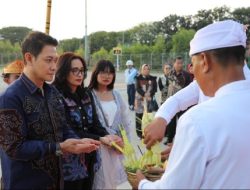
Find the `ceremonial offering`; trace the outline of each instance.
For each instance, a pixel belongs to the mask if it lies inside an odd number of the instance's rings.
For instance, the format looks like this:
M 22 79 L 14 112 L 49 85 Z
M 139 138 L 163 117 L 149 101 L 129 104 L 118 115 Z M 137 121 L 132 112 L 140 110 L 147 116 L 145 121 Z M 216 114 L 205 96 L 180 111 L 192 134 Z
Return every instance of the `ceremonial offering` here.
M 124 144 L 123 148 L 116 144 L 112 142 L 113 147 L 122 152 L 124 156 L 124 160 L 123 162 L 124 166 L 127 176 L 129 182 L 133 189 L 137 188 L 138 186 L 138 182 L 136 176 L 136 172 L 138 169 L 142 171 L 146 178 L 151 181 L 154 181 L 161 178 L 161 177 L 164 172 L 164 163 L 161 162 L 161 154 L 160 145 L 161 144 L 157 143 L 153 146 L 152 146 L 150 150 L 146 150 L 141 156 L 137 156 L 134 148 L 130 142 L 129 141 L 126 132 L 122 126 L 120 126 L 120 130 Z

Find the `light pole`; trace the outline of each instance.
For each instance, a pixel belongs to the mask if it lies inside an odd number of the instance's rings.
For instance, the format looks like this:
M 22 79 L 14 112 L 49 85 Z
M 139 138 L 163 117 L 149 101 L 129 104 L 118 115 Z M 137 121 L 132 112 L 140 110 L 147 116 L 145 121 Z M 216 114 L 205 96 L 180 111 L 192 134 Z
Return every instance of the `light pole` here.
M 88 63 L 88 43 L 87 28 L 87 0 L 85 0 L 85 54 L 84 58 L 85 58 L 87 65 Z
M 50 30 L 50 22 L 51 12 L 52 0 L 47 0 L 47 11 L 46 20 L 45 33 L 48 34 L 49 34 Z

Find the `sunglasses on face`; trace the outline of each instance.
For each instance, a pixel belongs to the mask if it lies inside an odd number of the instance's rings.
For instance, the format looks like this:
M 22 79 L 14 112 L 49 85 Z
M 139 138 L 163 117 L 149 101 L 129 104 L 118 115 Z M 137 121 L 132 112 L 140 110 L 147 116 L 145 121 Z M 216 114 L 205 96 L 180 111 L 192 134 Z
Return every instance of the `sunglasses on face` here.
M 83 75 L 84 74 L 84 70 L 82 67 L 81 69 L 77 68 L 71 68 L 71 70 L 70 70 L 74 76 L 79 76 L 79 74 Z

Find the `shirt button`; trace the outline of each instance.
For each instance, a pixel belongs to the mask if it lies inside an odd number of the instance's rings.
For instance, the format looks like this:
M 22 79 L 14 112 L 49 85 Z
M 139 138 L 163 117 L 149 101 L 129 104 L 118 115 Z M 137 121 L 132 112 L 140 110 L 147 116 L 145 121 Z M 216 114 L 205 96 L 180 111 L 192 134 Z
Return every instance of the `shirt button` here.
M 87 129 L 85 126 L 84 128 L 85 132 Z
M 83 108 L 79 107 L 80 110 Z
M 84 115 L 82 118 L 83 119 L 85 119 Z

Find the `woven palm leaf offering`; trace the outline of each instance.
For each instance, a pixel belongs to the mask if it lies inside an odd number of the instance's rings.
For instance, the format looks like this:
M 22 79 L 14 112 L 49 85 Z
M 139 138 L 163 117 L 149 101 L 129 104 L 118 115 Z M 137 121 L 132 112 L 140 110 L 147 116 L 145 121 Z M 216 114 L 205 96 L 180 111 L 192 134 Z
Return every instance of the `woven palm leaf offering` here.
M 120 129 L 122 137 L 124 143 L 124 147 L 122 148 L 117 145 L 118 144 L 113 143 L 112 142 L 113 146 L 123 153 L 124 157 L 124 161 L 123 162 L 125 170 L 127 174 L 128 180 L 133 189 L 136 189 L 138 186 L 138 182 L 136 177 L 136 173 L 137 169 L 140 169 L 144 174 L 147 179 L 151 181 L 154 181 L 161 178 L 161 177 L 164 172 L 165 168 L 163 168 L 163 164 L 161 161 L 161 150 L 160 145 L 161 144 L 157 143 L 153 146 L 152 146 L 150 150 L 146 150 L 142 155 L 138 156 L 132 144 L 130 143 L 128 138 L 126 132 L 122 126 L 120 126 Z M 152 121 L 153 117 L 152 113 L 149 113 L 145 112 L 142 119 L 142 123 L 143 129 Z M 146 149 L 144 144 L 142 142 L 141 145 L 142 146 Z
M 163 164 L 161 161 L 161 151 L 160 144 L 157 142 L 156 144 L 152 146 L 150 150 L 146 150 L 146 151 L 141 158 L 141 167 L 145 169 L 145 176 L 148 180 L 153 181 L 154 181 L 161 178 L 161 177 L 164 172 Z M 144 136 L 144 131 L 147 125 L 151 123 L 153 121 L 154 117 L 153 113 L 148 113 L 145 108 L 144 111 L 141 123 L 142 123 L 142 136 Z M 144 147 L 143 139 L 142 138 L 142 143 Z

